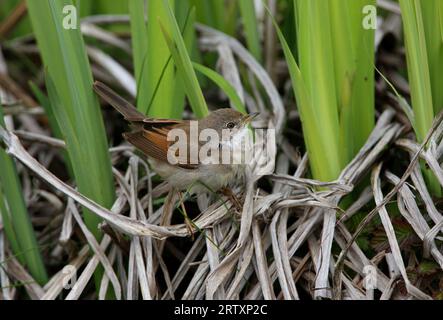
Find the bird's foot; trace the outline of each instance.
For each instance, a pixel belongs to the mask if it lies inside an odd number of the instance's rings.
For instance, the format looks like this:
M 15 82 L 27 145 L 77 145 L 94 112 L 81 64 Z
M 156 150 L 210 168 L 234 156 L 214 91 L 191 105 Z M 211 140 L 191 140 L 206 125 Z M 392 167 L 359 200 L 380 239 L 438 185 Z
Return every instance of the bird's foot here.
M 184 222 L 191 238 L 193 241 L 194 239 L 194 225 L 192 221 L 187 214 L 187 212 L 184 204 L 184 200 L 181 192 L 179 192 L 180 204 L 180 205 L 182 209 L 184 218 Z

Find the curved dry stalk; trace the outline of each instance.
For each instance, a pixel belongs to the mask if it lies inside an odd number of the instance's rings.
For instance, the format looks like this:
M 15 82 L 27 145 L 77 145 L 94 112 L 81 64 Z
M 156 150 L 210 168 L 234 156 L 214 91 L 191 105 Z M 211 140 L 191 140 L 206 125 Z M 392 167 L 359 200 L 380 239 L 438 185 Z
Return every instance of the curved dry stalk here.
M 437 129 L 442 124 L 443 116 L 443 112 L 441 112 L 434 121 L 432 126 L 420 147 L 411 159 L 411 161 L 401 179 L 379 204 L 361 221 L 345 249 L 342 250 L 335 265 L 335 270 L 333 278 L 334 284 L 334 289 L 333 293 L 334 299 L 340 299 L 341 293 L 341 283 L 340 279 L 344 264 L 344 260 L 350 247 L 365 227 L 371 221 L 381 208 L 387 204 L 400 189 L 409 177 L 418 161 L 421 153 L 423 151 Z

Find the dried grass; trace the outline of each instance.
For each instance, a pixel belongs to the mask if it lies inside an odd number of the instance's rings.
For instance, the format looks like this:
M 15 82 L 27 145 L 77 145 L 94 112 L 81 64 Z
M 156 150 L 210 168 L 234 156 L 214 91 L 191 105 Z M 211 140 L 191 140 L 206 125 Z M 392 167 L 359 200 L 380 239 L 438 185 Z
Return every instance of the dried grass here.
M 372 288 L 366 288 L 366 266 L 373 267 L 377 275 L 378 299 L 403 298 L 430 299 L 429 295 L 413 283 L 407 274 L 408 261 L 404 261 L 401 245 L 395 233 L 391 216 L 386 208 L 387 201 L 394 199 L 401 215 L 422 242 L 425 257 L 434 260 L 443 269 L 440 233 L 443 229 L 443 217 L 436 207 L 424 182 L 417 159 L 421 158 L 429 167 L 443 187 L 443 171 L 440 166 L 443 149 L 443 124 L 440 116 L 428 137 L 429 143 L 419 145 L 407 134 L 397 109 L 388 107 L 379 115 L 376 127 L 361 150 L 335 181 L 323 182 L 306 178 L 309 157 L 299 155 L 291 148 L 283 134 L 286 113 L 283 100 L 269 74 L 236 39 L 202 25 L 197 25 L 201 49 L 218 53 L 218 69 L 232 85 L 251 111 L 261 110 L 266 116 L 265 124 L 276 129 L 277 142 L 283 152 L 278 156 L 276 173 L 265 178 L 272 186 L 272 193 L 259 188 L 253 172 L 248 172 L 246 184 L 237 187 L 245 197 L 240 218 L 233 216 L 230 206 L 223 199 L 212 202 L 194 220 L 195 240 L 183 249 L 172 248 L 170 240 L 190 236 L 185 224 L 171 224 L 178 197 L 163 184 L 154 187 L 148 165 L 125 144 L 111 148 L 113 163 L 128 163 L 126 173 L 113 168 L 118 196 L 110 211 L 82 195 L 47 169 L 57 155 L 57 149 L 65 148 L 64 142 L 48 136 L 30 114 L 19 111 L 20 130 L 13 131 L 0 128 L 0 140 L 6 145 L 8 153 L 24 165 L 20 169 L 28 200 L 35 198 L 40 179 L 52 187 L 45 191 L 48 195 L 29 202 L 29 206 L 47 203 L 61 203 L 55 211 L 60 221 L 48 240 L 57 243 L 59 250 L 73 253 L 69 246 L 78 236 L 74 230 L 80 229 L 84 236 L 81 249 L 74 252 L 66 265 L 74 266 L 80 273 L 73 287 L 63 293 L 66 276 L 62 267 L 42 289 L 9 252 L 0 226 L 1 295 L 3 299 L 14 299 L 18 291 L 9 285 L 15 280 L 20 282 L 32 299 L 80 299 L 88 295 L 87 286 L 99 264 L 105 269 L 97 298 L 104 299 L 110 286 L 118 299 L 298 299 L 307 295 L 314 298 L 355 299 L 377 299 Z M 390 249 L 369 258 L 355 241 L 358 234 L 377 214 L 380 218 Z M 135 82 L 122 66 L 96 48 L 89 48 L 88 52 L 92 60 L 98 62 L 94 67 L 111 76 L 108 80 L 123 88 L 131 95 L 135 95 Z M 127 51 L 126 42 L 99 28 L 98 24 L 106 22 L 127 21 L 126 17 L 101 16 L 88 18 L 81 29 L 85 34 Z M 78 212 L 78 204 L 87 208 L 105 221 L 101 228 L 108 233 L 99 244 L 85 226 Z M 240 64 L 246 67 L 250 77 L 264 89 L 271 109 L 267 111 L 258 89 L 250 96 L 243 88 L 238 71 Z M 390 150 L 405 150 L 410 156 L 410 165 L 400 178 L 389 167 Z M 344 213 L 339 207 L 340 201 L 355 190 L 369 173 L 372 177 L 370 186 L 364 188 Z M 376 204 L 354 233 L 344 224 L 372 203 Z M 23 53 L 33 51 L 32 45 L 17 42 L 12 46 Z M 176 266 L 169 265 L 171 253 L 179 255 L 181 263 Z M 153 200 L 165 195 L 164 203 L 154 212 Z M 394 187 L 387 195 L 383 194 L 383 183 Z M 384 260 L 392 271 L 386 274 L 380 266 Z M 406 286 L 406 294 L 396 289 L 400 281 Z M 27 142 L 33 143 L 27 151 L 22 145 Z M 295 174 L 289 174 L 290 166 L 296 166 Z M 341 254 L 337 255 L 333 245 L 341 249 Z M 142 169 L 148 174 L 144 177 L 139 174 Z M 380 1 L 387 6 L 392 2 Z

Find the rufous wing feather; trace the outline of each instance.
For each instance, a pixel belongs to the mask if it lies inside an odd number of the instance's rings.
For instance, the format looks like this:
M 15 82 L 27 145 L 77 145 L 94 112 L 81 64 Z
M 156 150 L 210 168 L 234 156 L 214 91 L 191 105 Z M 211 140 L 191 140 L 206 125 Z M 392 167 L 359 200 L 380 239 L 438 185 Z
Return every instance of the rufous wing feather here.
M 124 133 L 123 135 L 126 140 L 139 149 L 144 153 L 149 156 L 158 160 L 163 161 L 167 161 L 167 147 L 166 150 L 152 141 L 146 138 L 143 131 L 139 129 L 139 131 Z
M 149 118 L 139 111 L 130 103 L 124 99 L 103 83 L 96 81 L 93 86 L 96 93 L 125 117 L 125 119 L 132 123 L 135 131 L 122 134 L 125 139 L 143 152 L 148 156 L 164 162 L 168 162 L 168 153 L 169 147 L 173 142 L 167 140 L 168 134 L 171 129 L 183 126 L 184 120 L 164 119 L 157 119 Z M 189 165 L 187 160 L 189 154 L 177 155 L 179 163 L 178 166 L 189 169 L 195 169 L 198 165 Z
M 129 142 L 139 149 L 148 156 L 161 161 L 169 163 L 168 158 L 168 153 L 169 147 L 175 142 L 167 141 L 167 134 L 168 130 L 164 128 L 152 128 L 149 130 L 144 129 L 124 134 L 124 138 Z M 195 169 L 199 166 L 195 164 L 190 164 L 186 161 L 189 155 L 187 154 L 184 155 L 176 154 L 176 159 L 178 162 L 176 166 L 187 169 Z

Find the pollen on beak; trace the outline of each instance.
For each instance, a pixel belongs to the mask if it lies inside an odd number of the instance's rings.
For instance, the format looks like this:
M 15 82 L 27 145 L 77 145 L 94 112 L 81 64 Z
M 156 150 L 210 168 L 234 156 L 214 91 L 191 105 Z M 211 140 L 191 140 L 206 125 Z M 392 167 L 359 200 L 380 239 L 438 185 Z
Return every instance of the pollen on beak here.
M 259 115 L 258 111 L 257 113 L 254 113 L 248 114 L 243 117 L 242 122 L 246 124 L 250 123 L 253 119 Z

